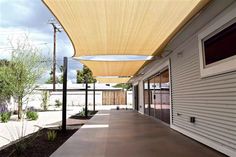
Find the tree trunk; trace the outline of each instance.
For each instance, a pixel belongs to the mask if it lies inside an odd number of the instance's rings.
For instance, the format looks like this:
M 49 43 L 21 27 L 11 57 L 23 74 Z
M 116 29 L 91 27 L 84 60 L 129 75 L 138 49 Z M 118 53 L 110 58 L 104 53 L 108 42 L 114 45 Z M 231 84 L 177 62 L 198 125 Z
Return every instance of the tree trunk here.
M 22 117 L 22 97 L 19 96 L 18 99 L 18 119 L 20 120 Z

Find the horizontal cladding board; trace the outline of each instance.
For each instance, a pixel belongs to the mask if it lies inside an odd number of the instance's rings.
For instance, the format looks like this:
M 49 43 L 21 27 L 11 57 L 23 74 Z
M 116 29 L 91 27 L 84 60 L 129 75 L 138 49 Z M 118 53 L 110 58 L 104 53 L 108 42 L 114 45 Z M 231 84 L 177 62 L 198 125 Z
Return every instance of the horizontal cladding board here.
M 205 128 L 203 129 L 209 132 L 207 133 L 213 133 L 215 137 L 216 136 L 218 136 L 222 139 L 220 140 L 223 140 L 227 141 L 235 145 L 236 147 L 236 138 L 232 138 L 233 135 L 233 137 L 235 136 L 235 132 L 234 131 L 230 131 L 226 129 L 224 129 L 214 126 L 207 126 L 210 124 L 200 123 L 199 121 L 199 127 L 197 128 L 201 129 Z M 176 121 L 180 122 L 184 121 L 183 124 L 188 125 L 189 125 L 189 122 L 185 121 L 185 120 L 183 117 L 181 120 L 181 118 Z M 194 127 L 195 124 L 190 125 L 193 127 Z
M 228 91 L 233 91 L 231 92 L 235 91 L 235 87 L 231 84 L 236 84 L 233 82 L 225 82 L 227 83 L 222 83 L 218 85 L 216 84 L 211 85 L 211 84 L 200 85 L 188 83 L 184 84 L 184 82 L 181 86 L 180 84 L 176 85 L 176 88 L 180 88 L 180 90 L 190 90 L 186 92 L 188 92 L 192 91 L 192 92 L 200 90 L 204 92 L 209 92 L 207 91 L 203 91 L 205 87 L 205 90 L 207 87 L 207 90 L 214 90 L 216 91 L 214 92 L 218 92 L 218 90 L 224 90 L 227 92 Z M 217 90 L 215 90 L 216 88 Z
M 228 105 L 231 105 L 229 106 L 235 108 L 234 105 L 235 107 L 235 103 L 236 102 L 227 100 L 221 101 L 216 101 L 218 100 L 210 101 L 198 100 L 192 101 L 191 99 L 189 100 L 182 100 L 182 99 L 177 102 L 175 106 L 178 104 L 183 104 L 181 105 L 186 104 L 187 104 L 191 106 L 192 105 L 198 104 L 198 106 L 202 105 L 203 106 L 207 106 L 212 107 L 210 106 L 214 107 L 217 106 L 215 107 L 220 107 Z
M 173 94 L 173 97 L 177 98 L 179 98 L 177 97 L 182 98 L 183 94 L 184 96 L 195 97 L 209 97 L 213 96 L 214 98 L 214 96 L 223 97 L 236 97 L 236 91 L 233 87 L 232 90 L 228 90 L 222 89 L 217 90 L 217 92 L 213 93 L 212 94 L 213 90 L 201 91 L 202 90 L 195 91 L 191 91 L 190 89 L 188 93 L 186 90 L 182 90 L 184 91 L 182 92 L 179 91 L 178 93 Z
M 214 103 L 200 104 L 196 102 L 191 101 L 189 102 L 182 102 L 184 101 L 176 103 L 175 102 L 175 106 L 178 107 L 193 108 L 199 108 L 204 110 L 208 110 L 207 109 L 220 111 L 225 110 L 230 110 L 230 111 L 231 113 L 232 111 L 231 112 L 232 109 L 236 109 L 236 105 L 228 104 L 222 104 L 224 103 L 218 104 Z
M 188 109 L 183 107 L 179 107 L 179 106 L 175 108 L 172 108 L 177 110 L 175 111 L 179 111 L 178 113 L 185 115 L 191 117 L 189 116 L 202 117 L 200 116 L 205 117 L 203 116 L 208 117 L 209 117 L 217 119 L 222 119 L 223 121 L 223 119 L 233 123 L 236 123 L 236 117 L 234 113 L 224 112 L 223 111 L 221 112 L 212 111 L 204 110 L 192 109 Z
M 208 126 L 209 124 L 211 129 L 213 127 L 219 128 L 217 129 L 219 130 L 223 130 L 223 132 L 228 132 L 232 135 L 235 136 L 236 132 L 236 128 L 235 125 L 231 125 L 234 123 L 229 123 L 219 122 L 218 121 L 214 119 L 210 119 L 206 117 L 200 117 L 202 118 L 197 118 L 197 123 L 203 124 L 204 126 L 204 124 Z M 190 122 L 189 121 L 189 117 L 185 116 L 179 116 L 186 119 L 181 119 L 182 120 Z M 179 118 L 180 119 L 179 117 L 177 120 L 176 118 L 176 122 Z M 217 123 L 215 123 L 216 121 L 217 121 Z M 234 139 L 236 138 L 234 137 L 233 137 Z
M 215 133 L 207 131 L 208 130 L 204 128 L 206 127 L 199 127 L 197 128 L 184 123 L 181 121 L 176 121 L 176 124 L 175 125 L 191 132 L 195 134 L 197 134 L 211 140 L 221 144 L 221 145 L 225 145 L 225 146 L 230 148 L 232 149 L 236 149 L 236 144 L 231 143 L 231 141 L 226 141 L 229 139 L 219 135 L 217 135 Z
M 226 132 L 234 136 L 236 135 L 236 129 L 235 124 L 231 123 L 223 124 L 225 123 L 214 123 L 217 121 L 214 119 L 210 119 L 206 117 L 196 118 L 196 123 L 200 125 L 204 125 L 210 128 L 215 128 L 213 129 L 219 130 L 223 132 Z M 180 117 L 179 115 L 177 120 L 180 119 L 185 121 L 189 123 L 190 122 L 189 119 L 191 119 L 187 116 L 183 116 L 181 115 Z M 236 139 L 236 137 L 233 137 L 233 139 Z
M 214 107 L 214 108 L 211 106 L 207 107 L 209 106 L 203 107 L 204 106 L 190 105 L 192 106 L 186 105 L 178 105 L 177 103 L 176 107 L 181 108 L 184 110 L 189 110 L 206 112 L 212 112 L 222 114 L 226 113 L 229 117 L 232 113 L 233 116 L 231 116 L 236 118 L 236 114 L 231 112 L 233 111 L 232 110 L 236 109 L 231 107 L 230 108 L 223 106 L 225 107 Z
M 236 151 L 236 71 L 232 72 L 205 78 L 201 78 L 200 73 L 200 68 L 197 35 L 195 39 L 188 41 L 190 42 L 181 49 L 183 50 L 174 50 L 171 56 L 171 68 L 172 90 L 173 125 L 175 125 L 181 128 L 189 131 L 193 133 L 201 136 L 209 140 L 213 141 L 230 149 Z M 190 116 L 196 117 L 196 123 L 194 124 L 190 123 Z M 181 51 L 181 55 L 177 54 Z
M 214 125 L 214 124 L 219 122 L 220 123 L 226 123 L 230 125 L 235 126 L 236 121 L 234 119 L 233 121 L 231 117 L 226 117 L 220 116 L 216 114 L 207 114 L 198 112 L 194 111 L 196 112 L 187 111 L 183 111 L 180 109 L 172 109 L 176 111 L 172 112 L 176 114 L 173 114 L 174 118 L 178 117 L 178 114 L 181 114 L 181 116 L 185 116 L 190 118 L 192 116 L 197 118 L 199 117 L 207 119 L 210 121 L 215 122 L 211 124 Z
M 236 98 L 234 97 L 232 97 L 226 98 L 226 96 L 224 100 L 221 99 L 223 98 L 219 97 L 215 96 L 217 97 L 211 97 L 205 98 L 207 97 L 201 97 L 200 99 L 202 100 L 209 101 L 213 100 L 222 101 L 235 101 L 236 103 Z M 173 97 L 174 100 L 179 100 L 180 101 L 184 99 L 186 100 L 190 100 L 194 101 L 195 100 L 199 100 L 199 97 L 198 98 L 188 97 L 184 97 L 184 96 L 181 98 L 177 98 Z

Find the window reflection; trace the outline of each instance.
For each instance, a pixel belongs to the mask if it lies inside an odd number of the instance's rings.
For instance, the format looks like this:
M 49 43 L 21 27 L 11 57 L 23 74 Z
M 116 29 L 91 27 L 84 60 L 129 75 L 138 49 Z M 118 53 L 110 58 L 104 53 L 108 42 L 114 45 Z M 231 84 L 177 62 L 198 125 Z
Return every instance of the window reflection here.
M 144 113 L 148 115 L 149 115 L 149 96 L 148 83 L 149 85 L 148 81 L 149 80 L 145 81 L 144 82 Z
M 153 77 L 149 79 L 144 82 L 144 98 L 145 110 L 145 114 L 155 117 L 169 124 L 170 122 L 170 103 L 169 78 L 169 70 L 165 70 L 159 74 L 157 74 Z

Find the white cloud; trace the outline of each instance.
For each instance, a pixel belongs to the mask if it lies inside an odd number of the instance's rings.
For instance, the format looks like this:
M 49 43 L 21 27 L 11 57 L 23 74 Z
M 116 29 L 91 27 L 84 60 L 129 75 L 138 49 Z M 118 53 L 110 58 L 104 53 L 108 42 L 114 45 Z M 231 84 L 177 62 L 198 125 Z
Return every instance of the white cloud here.
M 26 0 L 0 0 L 0 58 L 9 58 L 11 55 L 11 45 L 9 41 L 12 40 L 14 44 L 15 41 L 24 37 L 27 35 L 34 46 L 39 48 L 42 52 L 43 55 L 48 55 L 48 57 L 52 57 L 53 41 L 53 33 L 52 26 L 48 25 L 48 20 L 53 16 L 44 4 L 39 0 L 30 0 L 32 1 Z M 74 51 L 71 43 L 65 32 L 62 31 L 61 33 L 57 33 L 57 65 L 62 65 L 64 56 L 71 57 L 74 53 Z M 82 65 L 77 61 L 69 59 L 68 68 L 69 66 L 68 77 L 72 82 L 76 82 L 76 70 L 81 69 Z M 48 71 L 43 78 L 44 79 L 49 78 L 49 72 L 52 67 L 48 67 Z

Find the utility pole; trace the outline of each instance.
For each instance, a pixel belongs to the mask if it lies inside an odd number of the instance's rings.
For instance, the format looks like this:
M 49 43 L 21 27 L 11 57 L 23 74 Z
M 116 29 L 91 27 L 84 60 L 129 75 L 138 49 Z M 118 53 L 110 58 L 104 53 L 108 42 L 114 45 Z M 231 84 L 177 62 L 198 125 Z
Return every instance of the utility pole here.
M 53 26 L 54 33 L 54 37 L 53 52 L 53 64 L 52 68 L 53 80 L 53 91 L 55 91 L 56 77 L 56 34 L 57 32 L 61 32 L 61 30 L 55 25 L 55 21 L 54 20 L 50 20 L 49 23 L 50 24 Z

